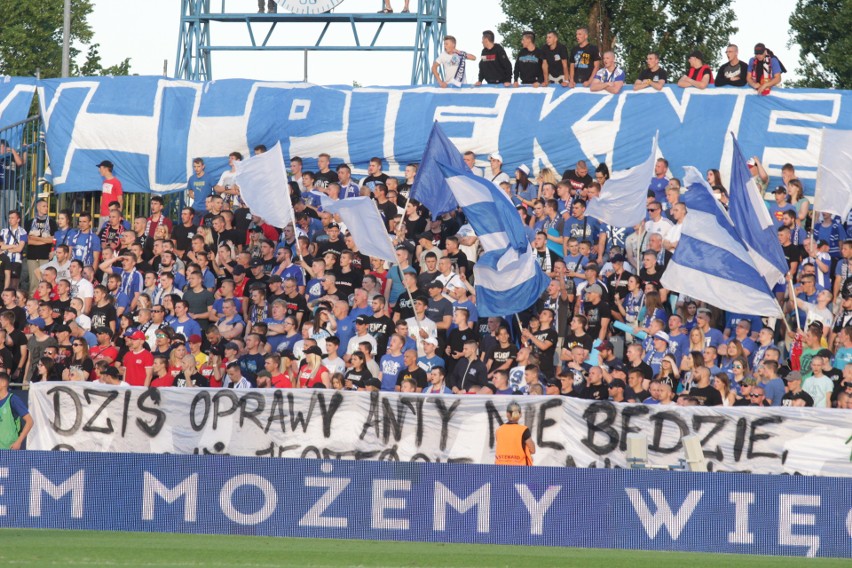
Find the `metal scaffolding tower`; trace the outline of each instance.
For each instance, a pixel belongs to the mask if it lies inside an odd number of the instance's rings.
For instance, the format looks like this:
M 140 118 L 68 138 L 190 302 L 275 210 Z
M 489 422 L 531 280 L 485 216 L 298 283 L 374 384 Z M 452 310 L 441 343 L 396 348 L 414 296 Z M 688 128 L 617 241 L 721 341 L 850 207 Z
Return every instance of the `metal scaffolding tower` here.
M 182 0 L 180 29 L 174 77 L 195 80 L 213 80 L 211 53 L 215 51 L 342 51 L 358 51 L 412 52 L 411 85 L 424 85 L 432 82 L 431 63 L 440 51 L 443 38 L 446 34 L 447 0 L 417 0 L 417 11 L 410 13 L 357 13 L 329 12 L 318 14 L 280 13 L 232 13 L 226 11 L 225 0 L 221 1 L 221 11 L 211 12 L 211 0 Z M 308 45 L 287 45 L 271 41 L 277 28 L 280 33 L 275 35 L 286 37 L 288 29 L 303 23 L 320 23 L 324 25 L 314 44 Z M 218 45 L 212 42 L 210 27 L 213 22 L 220 24 L 246 25 L 249 42 L 241 45 Z M 377 45 L 378 39 L 387 24 L 417 24 L 413 45 Z M 331 45 L 323 43 L 332 24 L 349 24 L 355 45 Z M 375 32 L 359 33 L 359 28 L 363 32 L 364 24 L 379 24 Z M 240 10 L 250 3 L 240 0 Z M 368 37 L 372 36 L 368 44 L 361 41 Z M 330 35 L 341 37 L 339 32 Z

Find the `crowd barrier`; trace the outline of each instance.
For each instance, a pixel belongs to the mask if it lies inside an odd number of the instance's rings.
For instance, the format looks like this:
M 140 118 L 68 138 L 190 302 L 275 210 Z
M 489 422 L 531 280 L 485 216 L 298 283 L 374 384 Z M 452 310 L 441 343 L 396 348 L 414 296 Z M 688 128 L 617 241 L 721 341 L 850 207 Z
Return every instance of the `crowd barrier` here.
M 480 465 L 246 458 L 240 457 L 21 451 L 3 453 L 0 462 L 0 527 L 105 530 L 500 544 L 805 556 L 849 557 L 852 550 L 852 479 L 609 469 L 541 468 Z

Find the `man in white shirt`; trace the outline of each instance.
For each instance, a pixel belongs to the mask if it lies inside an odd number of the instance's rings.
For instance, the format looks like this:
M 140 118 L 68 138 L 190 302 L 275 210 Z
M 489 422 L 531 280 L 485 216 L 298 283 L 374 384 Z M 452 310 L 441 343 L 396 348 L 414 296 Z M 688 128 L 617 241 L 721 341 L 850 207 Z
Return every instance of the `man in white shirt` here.
M 437 328 L 435 322 L 426 317 L 426 310 L 428 306 L 428 298 L 422 295 L 418 295 L 414 299 L 413 307 L 414 311 L 414 316 L 406 319 L 409 337 L 416 341 L 417 347 L 418 357 L 423 357 L 426 355 L 425 346 L 425 340 L 431 338 L 437 338 Z
M 489 157 L 491 168 L 491 170 L 489 174 L 484 177 L 490 179 L 492 183 L 499 187 L 502 182 L 511 183 L 511 179 L 502 169 L 503 157 L 498 153 L 492 153 Z
M 444 39 L 443 45 L 444 49 L 438 56 L 432 66 L 431 72 L 442 89 L 451 85 L 459 88 L 465 81 L 465 73 L 466 61 L 477 59 L 474 55 L 461 51 L 456 48 L 456 41 L 455 37 L 447 35 Z M 440 64 L 443 74 L 443 80 L 437 71 Z
M 662 215 L 662 207 L 660 203 L 656 201 L 653 201 L 648 204 L 647 209 L 649 216 L 649 220 L 646 221 L 645 226 L 646 234 L 659 234 L 663 236 L 673 227 L 673 223 Z
M 663 246 L 667 251 L 674 252 L 675 249 L 680 239 L 683 225 L 687 210 L 686 206 L 682 203 L 677 203 L 672 206 L 671 214 L 673 219 L 677 222 L 663 236 Z

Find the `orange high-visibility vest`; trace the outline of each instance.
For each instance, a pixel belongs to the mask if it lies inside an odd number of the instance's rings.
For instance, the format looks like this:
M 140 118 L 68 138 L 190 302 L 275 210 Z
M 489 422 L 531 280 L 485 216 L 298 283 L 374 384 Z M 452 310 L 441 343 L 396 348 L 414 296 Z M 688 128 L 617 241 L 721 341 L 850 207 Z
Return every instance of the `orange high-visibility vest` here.
M 522 441 L 523 434 L 529 428 L 519 424 L 507 423 L 500 426 L 496 431 L 495 465 L 532 465 L 532 459 L 526 448 L 525 444 Z

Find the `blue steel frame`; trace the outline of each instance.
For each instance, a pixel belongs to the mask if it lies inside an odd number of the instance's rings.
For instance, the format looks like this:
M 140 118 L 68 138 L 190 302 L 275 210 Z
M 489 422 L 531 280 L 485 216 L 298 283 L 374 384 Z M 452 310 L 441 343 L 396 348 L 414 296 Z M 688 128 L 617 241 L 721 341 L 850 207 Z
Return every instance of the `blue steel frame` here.
M 425 85 L 433 82 L 431 63 L 440 51 L 446 31 L 447 0 L 418 0 L 416 13 L 353 13 L 295 14 L 283 12 L 272 14 L 226 12 L 225 0 L 221 1 L 221 11 L 211 12 L 211 0 L 182 0 L 181 18 L 174 77 L 193 80 L 213 80 L 211 53 L 217 51 L 366 51 L 412 52 L 411 85 Z M 313 45 L 287 45 L 269 44 L 273 34 L 280 23 L 282 28 L 299 23 L 324 23 L 323 29 Z M 211 22 L 222 24 L 242 24 L 247 27 L 249 43 L 244 45 L 217 45 L 211 40 Z M 413 45 L 375 45 L 386 24 L 416 23 L 416 27 Z M 331 24 L 349 24 L 353 35 L 354 45 L 324 45 L 323 41 Z M 365 24 L 379 24 L 369 43 L 362 43 L 358 28 Z M 267 33 L 255 35 L 255 24 L 271 24 Z

